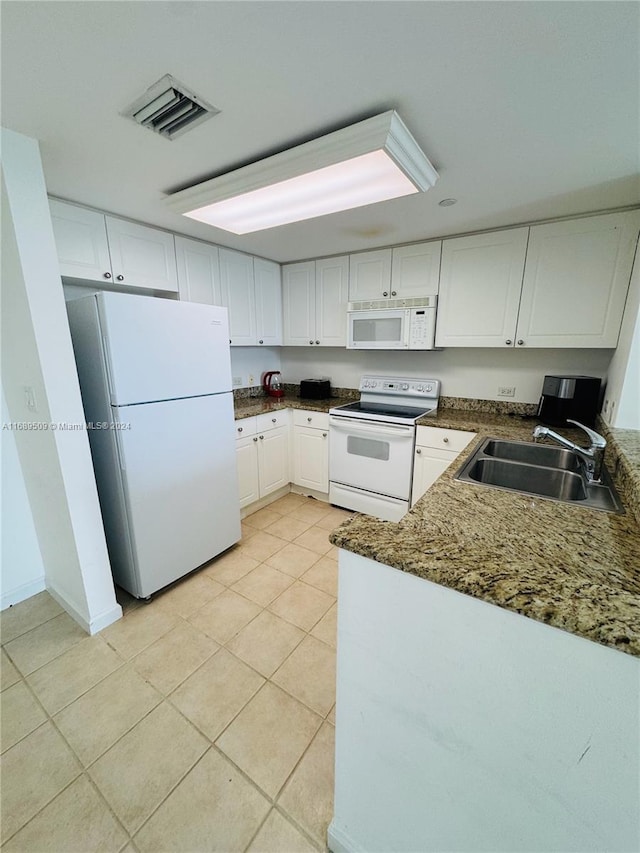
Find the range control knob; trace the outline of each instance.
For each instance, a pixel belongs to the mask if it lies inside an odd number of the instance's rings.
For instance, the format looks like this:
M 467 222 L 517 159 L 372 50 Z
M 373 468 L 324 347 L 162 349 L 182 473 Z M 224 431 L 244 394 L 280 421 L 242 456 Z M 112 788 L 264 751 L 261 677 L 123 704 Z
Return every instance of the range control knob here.
M 433 389 L 433 386 L 431 385 L 426 385 L 425 387 L 424 385 L 424 389 L 427 393 L 431 393 Z
M 409 387 L 408 383 L 403 383 L 402 388 L 402 390 L 406 391 L 410 388 Z
M 418 385 L 416 388 L 417 391 L 419 392 L 423 392 L 424 388 L 422 385 Z

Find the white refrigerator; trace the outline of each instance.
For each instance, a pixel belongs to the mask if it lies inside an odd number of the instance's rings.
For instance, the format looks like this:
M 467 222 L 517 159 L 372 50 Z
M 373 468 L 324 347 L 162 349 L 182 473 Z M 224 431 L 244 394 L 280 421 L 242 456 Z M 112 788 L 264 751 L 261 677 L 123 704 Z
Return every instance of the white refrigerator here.
M 137 598 L 145 598 L 215 557 L 241 539 L 227 309 L 145 296 L 103 292 L 69 301 L 67 307 L 107 542 L 114 581 Z

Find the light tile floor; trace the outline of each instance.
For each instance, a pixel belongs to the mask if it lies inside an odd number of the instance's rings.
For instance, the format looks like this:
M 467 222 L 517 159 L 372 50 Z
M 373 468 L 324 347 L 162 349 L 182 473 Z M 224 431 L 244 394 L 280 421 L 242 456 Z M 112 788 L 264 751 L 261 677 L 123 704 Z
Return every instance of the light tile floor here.
M 125 618 L 89 638 L 46 592 L 3 612 L 0 617 L 2 647 L 1 740 L 1 842 L 3 851 L 68 853 L 72 851 L 190 851 L 301 853 L 326 849 L 326 830 L 332 814 L 334 737 L 337 553 L 327 535 L 350 514 L 317 501 L 290 494 L 243 520 L 242 543 L 144 605 L 118 589 Z

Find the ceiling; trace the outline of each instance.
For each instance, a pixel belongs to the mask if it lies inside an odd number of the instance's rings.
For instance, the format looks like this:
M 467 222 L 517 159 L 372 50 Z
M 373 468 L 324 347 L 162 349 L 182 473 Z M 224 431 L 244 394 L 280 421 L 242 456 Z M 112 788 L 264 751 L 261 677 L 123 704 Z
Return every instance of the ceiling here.
M 640 4 L 633 2 L 471 2 L 313 0 L 205 2 L 26 2 L 6 0 L 2 4 L 2 126 L 39 139 L 49 194 L 280 261 L 303 259 L 639 203 Z M 175 215 L 164 206 L 166 194 L 343 126 L 394 107 L 441 175 L 429 192 L 241 237 Z M 119 115 L 133 101 L 167 72 L 222 112 L 171 142 Z M 459 203 L 443 209 L 437 202 L 453 196 Z

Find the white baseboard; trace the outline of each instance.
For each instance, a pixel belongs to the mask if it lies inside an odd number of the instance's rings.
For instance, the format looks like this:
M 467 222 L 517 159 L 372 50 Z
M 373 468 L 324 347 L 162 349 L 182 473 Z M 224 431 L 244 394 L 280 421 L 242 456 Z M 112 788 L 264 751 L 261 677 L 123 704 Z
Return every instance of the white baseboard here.
M 286 485 L 262 498 L 241 509 L 240 513 L 242 519 L 255 512 L 270 505 L 272 503 L 289 493 L 291 490 L 290 485 Z
M 47 583 L 47 589 L 51 595 L 65 610 L 88 634 L 93 635 L 105 628 L 122 617 L 122 608 L 117 602 L 114 606 L 92 618 L 90 620 L 82 613 L 58 590 L 53 586 Z
M 367 853 L 363 849 L 356 844 L 344 831 L 335 825 L 335 821 L 333 819 L 328 827 L 327 836 L 327 845 L 330 853 Z
M 297 485 L 295 484 L 291 484 L 291 492 L 297 494 L 304 496 L 312 497 L 323 502 L 328 503 L 329 501 L 329 494 Z
M 11 606 L 19 603 L 45 590 L 46 589 L 45 576 L 43 575 L 38 578 L 9 591 L 3 593 L 0 599 L 0 609 L 3 610 Z

